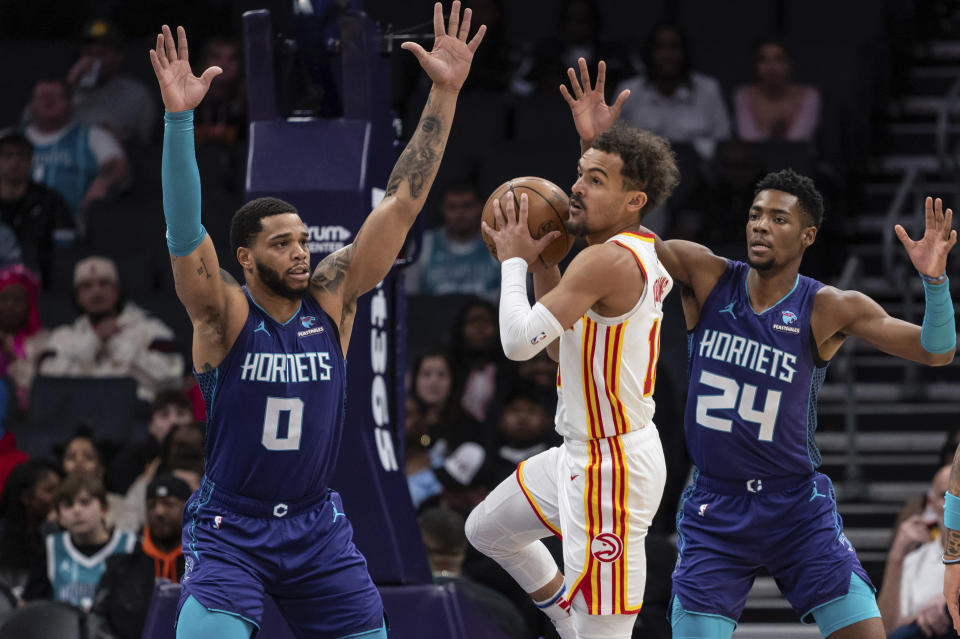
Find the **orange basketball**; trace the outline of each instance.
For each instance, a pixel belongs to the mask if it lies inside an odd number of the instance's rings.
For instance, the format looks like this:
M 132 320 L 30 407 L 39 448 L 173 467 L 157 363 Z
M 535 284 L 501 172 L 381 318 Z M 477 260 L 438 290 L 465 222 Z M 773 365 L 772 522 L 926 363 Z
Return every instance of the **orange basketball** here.
M 540 254 L 539 259 L 544 266 L 555 266 L 566 256 L 573 244 L 575 238 L 566 231 L 565 223 L 568 218 L 568 196 L 561 188 L 549 181 L 538 177 L 520 177 L 505 182 L 491 194 L 484 206 L 482 218 L 491 228 L 497 228 L 494 218 L 493 201 L 499 199 L 502 213 L 507 214 L 506 204 L 510 196 L 514 198 L 515 211 L 519 215 L 519 199 L 521 194 L 526 193 L 528 202 L 528 227 L 532 237 L 538 239 L 555 230 L 561 231 L 561 235 L 550 243 Z M 496 248 L 492 239 L 486 233 L 482 233 L 485 244 L 492 255 L 496 258 Z

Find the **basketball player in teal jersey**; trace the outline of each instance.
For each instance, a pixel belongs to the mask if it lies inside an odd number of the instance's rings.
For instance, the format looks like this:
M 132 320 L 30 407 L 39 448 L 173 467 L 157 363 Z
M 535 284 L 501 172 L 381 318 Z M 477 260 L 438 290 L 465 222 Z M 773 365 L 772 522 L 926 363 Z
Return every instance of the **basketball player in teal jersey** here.
M 310 275 L 307 228 L 292 206 L 275 198 L 258 198 L 238 209 L 230 226 L 231 246 L 244 271 L 245 287 L 222 274 L 213 245 L 200 222 L 200 180 L 194 152 L 192 113 L 221 69 L 211 66 L 198 79 L 190 70 L 185 32 L 179 27 L 177 44 L 166 25 L 150 55 L 166 110 L 162 168 L 164 210 L 177 293 L 194 325 L 193 358 L 207 407 L 206 475 L 185 508 L 183 539 L 185 565 L 177 624 L 177 639 L 247 639 L 259 628 L 265 594 L 273 598 L 297 637 L 323 639 L 372 639 L 386 637 L 382 602 L 352 541 L 352 531 L 338 494 L 329 488 L 342 434 L 345 398 L 345 364 L 358 297 L 374 288 L 387 275 L 424 202 L 443 154 L 459 93 L 485 29 L 468 41 L 471 13 L 467 8 L 460 23 L 460 1 L 454 1 L 447 26 L 439 2 L 434 7 L 434 46 L 429 53 L 413 42 L 401 45 L 414 53 L 433 83 L 420 123 L 389 177 L 384 198 L 368 216 L 350 245 L 326 257 Z
M 830 479 L 816 471 L 821 458 L 814 442 L 817 396 L 829 362 L 849 336 L 858 338 L 887 353 L 927 365 L 942 366 L 953 361 L 956 344 L 954 312 L 946 274 L 947 255 L 957 241 L 950 208 L 944 212 L 940 199 L 926 198 L 924 237 L 914 242 L 899 224 L 895 229 L 923 283 L 927 303 L 922 327 L 891 317 L 873 300 L 857 291 L 842 291 L 798 274 L 804 250 L 813 243 L 822 219 L 823 201 L 811 180 L 788 170 L 763 177 L 747 215 L 748 263 L 728 260 L 693 242 L 657 240 L 657 256 L 683 290 L 683 304 L 689 338 L 689 389 L 685 419 L 685 439 L 697 470 L 678 513 L 678 560 L 673 575 L 672 627 L 674 639 L 730 639 L 755 576 L 766 569 L 804 622 L 816 621 L 823 636 L 833 639 L 882 639 L 884 633 L 872 586 L 843 532 Z M 604 103 L 602 61 L 596 86 L 592 88 L 585 60 L 579 59 L 582 87 L 573 69 L 568 70 L 573 91 L 562 88 L 585 149 L 592 138 L 612 126 L 628 93 L 622 93 L 611 108 Z

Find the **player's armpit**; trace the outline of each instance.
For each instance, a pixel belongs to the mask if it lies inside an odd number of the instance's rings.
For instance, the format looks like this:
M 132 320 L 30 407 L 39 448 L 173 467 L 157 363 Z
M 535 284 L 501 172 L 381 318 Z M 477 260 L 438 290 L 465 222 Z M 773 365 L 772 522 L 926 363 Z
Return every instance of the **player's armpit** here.
M 841 291 L 833 287 L 824 287 L 816 295 L 811 325 L 816 342 L 821 349 L 821 356 L 829 360 L 840 345 L 831 347 L 830 343 L 846 336 L 859 338 L 885 353 L 927 365 L 938 366 L 949 364 L 953 359 L 954 353 L 931 353 L 924 349 L 921 340 L 921 327 L 889 315 L 876 301 L 857 291 Z

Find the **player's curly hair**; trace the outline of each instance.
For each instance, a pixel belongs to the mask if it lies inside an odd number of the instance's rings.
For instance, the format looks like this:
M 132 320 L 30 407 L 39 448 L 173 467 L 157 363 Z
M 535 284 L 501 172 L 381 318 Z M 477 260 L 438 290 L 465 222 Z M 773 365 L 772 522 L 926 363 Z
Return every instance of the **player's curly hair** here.
M 793 195 L 797 198 L 799 207 L 810 219 L 812 225 L 819 229 L 823 221 L 824 207 L 823 198 L 811 178 L 804 176 L 791 169 L 785 169 L 778 172 L 769 173 L 758 182 L 754 193 L 754 197 L 764 190 L 778 190 Z
M 231 247 L 234 255 L 239 247 L 249 247 L 253 239 L 262 229 L 261 218 L 287 213 L 298 213 L 295 207 L 289 203 L 274 197 L 261 197 L 250 201 L 237 210 L 231 221 L 230 234 Z
M 647 195 L 647 201 L 641 212 L 641 217 L 664 202 L 679 182 L 680 176 L 674 153 L 667 139 L 647 131 L 638 129 L 622 124 L 618 124 L 594 138 L 591 147 L 603 152 L 619 155 L 623 163 L 621 171 L 625 190 L 641 190 Z

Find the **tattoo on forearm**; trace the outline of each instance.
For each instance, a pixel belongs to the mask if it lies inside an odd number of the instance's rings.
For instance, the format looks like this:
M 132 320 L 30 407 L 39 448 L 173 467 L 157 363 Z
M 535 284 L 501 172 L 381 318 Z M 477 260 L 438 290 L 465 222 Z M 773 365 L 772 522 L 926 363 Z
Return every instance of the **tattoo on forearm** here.
M 948 529 L 946 539 L 944 543 L 944 559 L 960 559 L 960 531 Z
M 438 112 L 432 109 L 429 98 L 417 131 L 404 150 L 396 164 L 388 180 L 386 191 L 387 197 L 396 194 L 402 183 L 407 182 L 411 197 L 418 198 L 425 192 L 425 187 L 431 183 L 440 161 L 448 132 Z
M 327 293 L 337 293 L 349 269 L 353 254 L 353 250 L 356 242 L 356 237 L 353 243 L 329 255 L 318 264 L 311 278 L 312 284 Z

